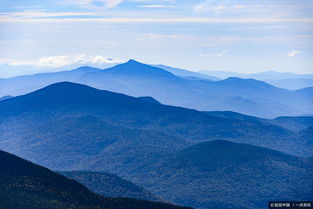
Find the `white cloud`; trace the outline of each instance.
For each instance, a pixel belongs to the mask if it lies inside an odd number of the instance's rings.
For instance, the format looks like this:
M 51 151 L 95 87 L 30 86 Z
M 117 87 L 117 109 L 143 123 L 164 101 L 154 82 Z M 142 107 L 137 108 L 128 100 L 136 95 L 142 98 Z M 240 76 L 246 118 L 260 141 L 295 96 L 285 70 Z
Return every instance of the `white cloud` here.
M 13 16 L 9 13 L 0 13 L 0 23 L 14 22 L 35 23 L 58 23 L 81 22 L 86 22 L 109 23 L 241 23 L 245 24 L 254 23 L 308 23 L 313 23 L 313 18 L 204 18 L 200 17 L 172 18 L 144 18 L 146 17 L 130 18 L 98 17 L 96 18 L 91 16 L 98 13 L 42 13 L 24 14 L 20 13 L 20 16 L 16 16 L 14 12 Z M 78 17 L 72 17 L 62 18 L 64 16 L 79 16 L 81 15 L 85 16 L 84 18 Z M 59 18 L 49 18 L 51 15 Z
M 38 59 L 34 60 L 20 60 L 16 59 L 0 58 L 0 65 L 4 65 L 17 66 L 27 65 L 39 67 L 50 67 L 54 68 L 59 67 L 66 66 L 74 64 L 89 64 L 87 63 L 94 64 L 111 64 L 120 63 L 124 61 L 120 60 L 111 59 L 101 55 L 90 55 L 80 54 L 78 55 L 64 55 L 52 56 L 42 57 Z
M 226 9 L 226 6 L 220 4 L 220 2 L 213 0 L 207 0 L 205 1 L 204 1 L 200 3 L 195 5 L 194 7 L 194 11 L 197 13 L 201 13 L 213 10 L 221 10 Z
M 211 57 L 215 56 L 220 57 L 227 55 L 227 53 L 230 51 L 226 50 L 224 50 L 218 53 L 214 54 L 213 53 L 211 54 L 207 53 L 209 54 L 200 54 L 200 57 Z
M 67 4 L 76 5 L 82 7 L 101 7 L 112 8 L 118 5 L 124 1 L 122 0 L 64 0 L 63 3 L 63 4 Z
M 141 37 L 149 39 L 160 39 L 177 40 L 193 40 L 197 39 L 196 37 L 191 35 L 175 34 L 162 34 L 148 33 L 150 34 L 145 34 L 141 35 Z
M 302 51 L 298 50 L 294 50 L 290 51 L 287 55 L 289 57 L 293 57 L 302 53 Z
M 77 5 L 83 7 L 100 7 L 113 8 L 117 6 L 126 1 L 142 3 L 147 3 L 154 2 L 156 1 L 146 0 L 64 0 L 63 3 L 66 4 L 70 4 Z M 161 0 L 158 2 L 164 2 L 175 3 L 175 0 Z M 157 6 L 169 7 L 170 6 L 160 5 L 150 5 L 150 7 Z M 146 5 L 146 7 L 149 7 L 149 5 Z
M 213 10 L 221 10 L 226 9 L 226 6 L 222 5 L 219 5 L 214 7 L 210 8 Z
M 4 20 L 4 18 L 19 19 L 29 19 L 33 18 L 36 19 L 40 18 L 59 17 L 80 16 L 87 16 L 85 17 L 92 16 L 93 16 L 97 13 L 89 12 L 52 12 L 34 11 L 26 11 L 22 12 L 18 12 L 4 13 L 0 13 L 0 15 Z
M 122 4 L 122 0 L 99 0 L 95 1 L 92 2 L 101 2 L 105 3 L 107 8 L 111 8 L 116 6 L 120 4 L 121 2 Z
M 144 8 L 173 8 L 176 6 L 170 5 L 142 5 L 137 7 Z
M 24 10 L 24 12 L 44 12 L 48 10 L 45 9 L 28 9 Z
M 213 10 L 221 10 L 234 8 L 235 9 L 248 9 L 261 8 L 265 6 L 259 4 L 255 5 L 231 5 L 229 1 L 225 0 L 205 0 L 200 3 L 196 4 L 194 7 L 194 11 L 197 13 L 209 12 Z
M 262 5 L 234 5 L 233 8 L 238 9 L 243 9 L 250 8 L 248 9 L 256 8 L 260 8 L 264 6 Z
M 228 50 L 225 50 L 221 52 L 216 54 L 216 56 L 221 57 L 221 56 L 225 56 L 228 52 Z

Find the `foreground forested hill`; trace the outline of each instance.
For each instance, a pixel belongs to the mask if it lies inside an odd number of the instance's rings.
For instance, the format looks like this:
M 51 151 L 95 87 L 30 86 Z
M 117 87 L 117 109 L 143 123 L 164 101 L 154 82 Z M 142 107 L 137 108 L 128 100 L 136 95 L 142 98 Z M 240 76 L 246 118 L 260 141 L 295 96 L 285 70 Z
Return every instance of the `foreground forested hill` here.
M 87 188 L 75 181 L 53 172 L 43 167 L 34 164 L 18 157 L 2 151 L 0 151 L 0 208 L 3 209 L 144 209 L 148 208 L 155 209 L 173 209 L 184 208 L 162 203 L 151 202 L 133 199 L 123 198 L 110 198 L 102 197 L 91 192 Z

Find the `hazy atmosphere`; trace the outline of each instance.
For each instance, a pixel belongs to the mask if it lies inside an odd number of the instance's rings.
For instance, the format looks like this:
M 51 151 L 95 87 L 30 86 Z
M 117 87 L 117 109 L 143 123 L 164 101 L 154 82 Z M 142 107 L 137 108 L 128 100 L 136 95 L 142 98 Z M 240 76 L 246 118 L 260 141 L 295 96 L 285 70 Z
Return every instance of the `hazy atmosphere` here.
M 313 1 L 311 0 L 81 0 L 0 0 L 0 209 L 275 209 L 279 208 L 302 209 L 313 209 Z
M 275 1 L 267 0 L 236 0 L 232 1 L 224 0 L 81 0 L 53 0 L 49 1 L 31 0 L 1 0 L 0 5 L 0 77 L 10 77 L 16 75 L 60 70 L 77 63 L 84 65 L 88 64 L 99 65 L 107 63 L 118 63 L 132 58 L 150 64 L 164 64 L 196 71 L 203 70 L 217 70 L 250 73 L 269 71 L 304 73 L 312 73 L 313 58 L 313 7 L 310 0 L 279 0 Z

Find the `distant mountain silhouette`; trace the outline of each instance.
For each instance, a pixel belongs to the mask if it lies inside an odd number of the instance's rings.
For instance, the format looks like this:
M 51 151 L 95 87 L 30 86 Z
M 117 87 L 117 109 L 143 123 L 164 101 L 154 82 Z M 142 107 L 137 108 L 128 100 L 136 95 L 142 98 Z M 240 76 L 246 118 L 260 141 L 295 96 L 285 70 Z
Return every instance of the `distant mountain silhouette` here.
M 272 80 L 264 80 L 267 82 L 271 84 L 280 88 L 290 89 L 291 90 L 295 90 L 309 87 L 313 87 L 313 75 L 311 79 L 304 79 L 298 78 L 290 79 Z
M 79 82 L 99 88 L 122 93 L 133 96 L 144 96 L 149 95 L 164 104 L 179 106 L 201 110 L 228 110 L 256 116 L 267 117 L 272 117 L 284 115 L 300 115 L 312 112 L 313 103 L 312 96 L 308 95 L 303 96 L 303 93 L 291 91 L 274 87 L 264 82 L 251 79 L 229 78 L 225 80 L 213 82 L 208 80 L 186 79 L 175 76 L 162 69 L 143 64 L 133 60 L 128 62 L 102 71 L 83 75 Z
M 91 192 L 81 184 L 53 172 L 43 167 L 34 164 L 18 157 L 2 151 L 0 151 L 0 193 L 1 199 L 0 204 L 0 208 L 11 209 L 53 209 L 57 208 L 62 209 L 124 209 L 142 209 L 146 208 L 163 209 L 169 209 L 180 208 L 175 206 L 162 203 L 157 203 L 139 200 L 124 198 L 107 198 L 99 196 Z
M 187 72 L 181 69 L 167 68 L 171 73 L 163 69 L 138 62 L 132 59 L 128 62 L 103 70 L 85 67 L 71 71 L 46 74 L 40 74 L 32 76 L 22 76 L 14 78 L 0 80 L 0 95 L 18 95 L 30 92 L 56 82 L 65 81 L 69 81 L 89 85 L 97 88 L 125 94 L 136 97 L 150 96 L 163 104 L 186 107 L 204 111 L 233 111 L 245 114 L 261 117 L 273 118 L 278 116 L 289 115 L 293 116 L 307 114 L 312 114 L 313 105 L 312 90 L 306 90 L 292 91 L 275 87 L 263 82 L 251 79 L 231 78 L 220 81 L 214 81 L 200 77 L 192 72 Z M 175 73 L 181 75 L 176 77 Z M 191 76 L 182 76 L 182 74 L 187 75 Z
M 94 83 L 96 85 L 101 85 L 101 83 L 96 82 L 98 81 L 106 78 L 111 79 L 117 79 L 117 80 L 114 81 L 119 81 L 118 78 L 129 79 L 132 81 L 131 78 L 142 77 L 140 78 L 146 79 L 151 81 L 161 79 L 178 79 L 173 74 L 169 72 L 156 67 L 152 67 L 152 66 L 141 63 L 131 59 L 127 62 L 101 71 L 97 71 L 92 73 L 86 74 L 82 77 L 82 80 L 88 82 Z M 107 80 L 107 82 L 111 82 L 113 81 Z M 126 85 L 125 82 L 124 85 Z
M 211 115 L 193 110 L 147 102 L 141 100 L 133 97 L 106 91 L 102 91 L 79 84 L 65 82 L 52 85 L 32 93 L 0 102 L 0 123 L 3 131 L 0 134 L 0 146 L 7 150 L 12 149 L 17 154 L 24 157 L 23 153 L 36 154 L 33 148 L 27 146 L 33 144 L 32 140 L 41 136 L 45 136 L 44 139 L 37 143 L 38 149 L 42 146 L 47 149 L 46 143 L 51 146 L 50 151 L 60 149 L 60 147 L 55 147 L 47 141 L 54 139 L 59 130 L 60 142 L 65 139 L 63 134 L 74 134 L 69 138 L 74 140 L 76 135 L 83 140 L 90 136 L 79 137 L 81 136 L 74 131 L 77 129 L 92 127 L 87 125 L 80 125 L 79 119 L 77 125 L 73 125 L 73 129 L 66 130 L 66 123 L 75 124 L 66 120 L 64 120 L 64 127 L 60 126 L 61 122 L 65 117 L 70 119 L 77 120 L 74 118 L 84 117 L 89 115 L 100 119 L 105 125 L 99 125 L 99 130 L 103 129 L 107 131 L 115 130 L 117 125 L 125 128 L 146 131 L 153 135 L 164 138 L 150 143 L 163 142 L 172 143 L 171 149 L 181 148 L 189 143 L 195 143 L 203 141 L 218 139 L 226 139 L 274 148 L 296 154 L 294 148 L 295 141 L 293 139 L 294 135 L 291 131 L 263 121 L 250 121 L 233 118 L 228 118 Z M 106 146 L 115 141 L 109 138 L 107 143 L 97 147 Z M 42 150 L 44 155 L 51 163 L 51 159 L 44 153 L 48 153 Z M 78 144 L 82 148 L 86 149 L 89 147 Z M 12 143 L 12 140 L 19 140 L 19 143 Z M 92 132 L 90 133 L 99 134 L 102 132 Z M 124 136 L 118 139 L 128 139 Z M 51 133 L 51 136 L 48 135 L 50 131 L 56 131 Z M 38 156 L 34 160 L 43 158 Z M 11 142 L 3 139 L 12 139 Z M 50 128 L 55 125 L 55 130 Z M 93 143 L 99 143 L 94 140 Z M 116 132 L 119 133 L 118 127 Z M 153 136 L 149 139 L 153 140 Z M 63 155 L 55 155 L 60 157 Z M 65 161 L 62 165 L 66 165 Z
M 312 199 L 313 185 L 311 178 L 310 164 L 304 159 L 295 157 L 272 150 L 253 146 L 245 144 L 240 144 L 224 141 L 212 141 L 198 144 L 187 148 L 159 163 L 145 170 L 140 174 L 148 181 L 144 184 L 154 192 L 165 197 L 169 197 L 169 200 L 182 204 L 190 205 L 197 208 L 241 208 L 262 209 L 267 207 L 268 200 L 285 200 L 283 199 L 301 200 Z
M 256 73 L 252 74 L 248 74 L 248 77 L 257 79 L 262 80 L 266 80 L 271 79 L 275 80 L 280 79 L 298 79 L 300 78 L 313 79 L 313 74 L 300 74 L 289 72 L 282 72 L 270 71 L 266 71 L 264 72 Z
M 178 99 L 174 97 L 171 100 L 170 96 L 173 93 L 177 94 L 182 97 L 180 100 L 185 100 L 185 91 L 188 94 L 189 89 L 188 82 L 182 78 L 178 77 L 171 73 L 160 68 L 154 67 L 144 64 L 138 62 L 134 60 L 129 60 L 127 63 L 121 64 L 114 67 L 103 70 L 98 72 L 86 74 L 79 79 L 78 82 L 92 86 L 97 88 L 126 94 L 132 96 L 139 97 L 146 96 L 150 96 L 161 102 L 166 101 L 166 104 L 172 104 Z
M 234 72 L 221 71 L 213 70 L 199 70 L 198 72 L 202 74 L 208 75 L 209 76 L 213 76 L 218 78 L 222 80 L 223 79 L 229 78 L 230 77 L 239 77 L 244 78 L 244 75 L 246 74 Z
M 157 201 L 161 200 L 150 192 L 145 189 L 134 184 L 115 175 L 106 173 L 99 172 L 81 171 L 68 171 L 66 172 L 61 172 L 61 174 L 69 178 L 77 181 L 81 183 L 89 189 L 94 192 L 103 196 L 108 197 L 125 197 L 139 199 L 144 200 Z
M 224 79 L 230 77 L 236 77 L 253 79 L 262 80 L 273 80 L 292 79 L 313 79 L 313 74 L 299 74 L 288 72 L 264 71 L 266 72 L 252 73 L 249 74 L 241 73 L 234 72 L 218 71 L 202 70 L 198 72 L 208 75 L 217 77 L 221 79 Z
M 0 95 L 11 95 L 15 96 L 32 92 L 39 89 L 51 84 L 64 81 L 70 81 L 75 82 L 78 78 L 84 74 L 92 72 L 100 71 L 101 69 L 89 67 L 88 66 L 84 66 L 73 70 L 56 72 L 48 73 L 41 73 L 33 75 L 19 76 L 11 78 L 3 79 L 0 80 Z
M 247 88 L 252 88 L 259 91 L 264 90 L 270 90 L 277 89 L 271 85 L 264 82 L 253 79 L 243 79 L 236 77 L 230 77 L 224 80 L 217 81 L 216 84 L 217 85 L 227 88 L 230 86 L 239 89 L 247 90 Z
M 309 87 L 313 87 L 313 74 L 307 74 L 285 73 L 270 71 L 258 73 L 251 74 L 247 74 L 232 72 L 216 71 L 202 70 L 198 72 L 209 76 L 214 76 L 219 78 L 220 79 L 225 79 L 229 77 L 235 77 L 246 78 L 255 79 L 263 81 L 280 88 L 284 88 L 288 89 L 293 90 Z
M 176 68 L 164 65 L 154 65 L 154 66 L 165 70 L 174 74 L 174 75 L 183 77 L 188 78 L 200 78 L 215 81 L 220 80 L 219 78 L 196 72 L 188 71 L 190 70 L 185 70 L 180 68 Z

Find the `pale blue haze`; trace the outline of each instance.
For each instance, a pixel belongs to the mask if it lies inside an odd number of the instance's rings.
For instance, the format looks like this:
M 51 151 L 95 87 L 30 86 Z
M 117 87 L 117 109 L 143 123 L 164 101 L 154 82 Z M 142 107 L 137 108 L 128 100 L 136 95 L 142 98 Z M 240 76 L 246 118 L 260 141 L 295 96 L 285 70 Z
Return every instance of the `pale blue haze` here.
M 132 58 L 146 63 L 157 64 L 162 64 L 189 69 L 193 71 L 208 70 L 234 71 L 244 73 L 253 73 L 272 70 L 280 72 L 312 73 L 313 58 L 313 3 L 308 0 L 289 1 L 291 0 L 264 1 L 250 0 L 223 1 L 205 0 L 102 0 L 97 1 L 85 0 L 74 1 L 70 0 L 49 1 L 29 0 L 19 0 L 13 1 L 1 0 L 0 8 L 0 78 L 32 73 L 63 70 L 74 64 L 91 65 L 100 65 L 115 64 Z M 112 58 L 111 63 L 104 58 Z

